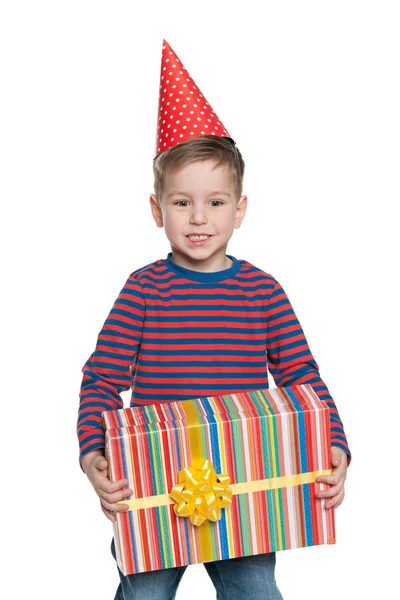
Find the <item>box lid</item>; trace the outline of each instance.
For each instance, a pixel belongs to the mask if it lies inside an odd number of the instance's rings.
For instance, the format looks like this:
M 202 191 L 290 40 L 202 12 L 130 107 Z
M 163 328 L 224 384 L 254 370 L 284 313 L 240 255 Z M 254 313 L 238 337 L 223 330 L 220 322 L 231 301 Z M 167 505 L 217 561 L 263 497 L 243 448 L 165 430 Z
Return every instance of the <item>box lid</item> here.
M 204 423 L 217 420 L 252 418 L 258 418 L 262 416 L 274 416 L 311 410 L 329 410 L 325 402 L 320 400 L 310 384 L 303 384 L 278 388 L 241 391 L 229 394 L 199 397 L 187 400 L 180 400 L 150 405 L 125 408 L 113 411 L 104 411 L 102 414 L 104 430 L 149 426 L 150 424 L 165 423 L 185 425 L 193 422 Z

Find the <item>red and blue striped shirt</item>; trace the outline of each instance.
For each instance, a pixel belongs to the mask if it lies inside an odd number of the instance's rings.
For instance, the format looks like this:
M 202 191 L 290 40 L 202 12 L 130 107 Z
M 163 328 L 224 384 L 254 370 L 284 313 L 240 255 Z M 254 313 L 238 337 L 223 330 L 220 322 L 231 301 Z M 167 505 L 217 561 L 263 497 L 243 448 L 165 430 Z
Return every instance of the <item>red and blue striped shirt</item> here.
M 337 407 L 319 373 L 319 368 L 311 352 L 300 324 L 284 290 L 274 277 L 246 261 L 227 255 L 233 262 L 229 268 L 216 272 L 201 272 L 185 268 L 173 262 L 169 253 L 166 259 L 160 259 L 131 273 L 116 300 L 98 336 L 96 347 L 83 367 L 77 428 L 80 450 L 80 464 L 84 455 L 106 445 L 101 416 L 102 411 L 123 408 L 121 391 L 132 390 L 130 406 L 145 405 L 233 393 L 244 390 L 269 388 L 268 369 L 278 387 L 307 383 L 311 384 L 318 396 L 328 404 L 330 412 L 331 443 L 347 452 L 349 465 L 351 455 Z

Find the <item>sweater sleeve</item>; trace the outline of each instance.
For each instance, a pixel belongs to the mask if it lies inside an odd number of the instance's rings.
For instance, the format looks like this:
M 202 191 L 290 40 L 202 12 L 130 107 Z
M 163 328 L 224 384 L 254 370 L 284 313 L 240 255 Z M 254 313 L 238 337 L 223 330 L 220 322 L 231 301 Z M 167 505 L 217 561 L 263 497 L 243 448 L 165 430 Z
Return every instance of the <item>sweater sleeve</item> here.
M 123 408 L 123 401 L 120 395 L 121 391 L 127 391 L 131 386 L 131 375 L 132 365 L 140 346 L 145 313 L 145 302 L 140 282 L 131 274 L 118 296 L 98 336 L 95 349 L 82 368 L 83 376 L 80 391 L 80 401 L 77 425 L 77 432 L 80 451 L 79 462 L 82 469 L 82 458 L 88 453 L 98 448 L 105 448 L 105 436 L 103 428 L 101 415 L 103 411 Z
M 267 322 L 268 326 L 267 349 L 267 357 L 268 367 L 278 387 L 310 383 L 318 397 L 327 403 L 330 413 L 330 423 L 331 445 L 339 447 L 347 453 L 347 465 L 351 463 L 351 455 L 342 423 L 336 405 L 319 373 L 319 367 L 312 354 L 299 321 L 287 296 L 281 285 L 274 278 L 275 284 L 267 306 Z

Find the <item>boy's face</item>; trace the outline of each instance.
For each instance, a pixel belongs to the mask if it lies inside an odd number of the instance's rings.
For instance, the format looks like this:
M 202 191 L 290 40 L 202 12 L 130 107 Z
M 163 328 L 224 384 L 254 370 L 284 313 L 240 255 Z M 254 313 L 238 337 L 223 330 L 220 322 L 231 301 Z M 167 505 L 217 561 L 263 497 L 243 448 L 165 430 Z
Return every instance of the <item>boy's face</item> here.
M 247 196 L 243 196 L 237 201 L 233 178 L 226 165 L 214 169 L 215 161 L 209 160 L 189 164 L 176 173 L 166 173 L 162 198 L 158 199 L 153 193 L 150 197 L 150 201 L 153 217 L 158 227 L 164 227 L 166 235 L 171 245 L 172 254 L 171 259 L 176 263 L 186 268 L 206 272 L 219 271 L 230 267 L 232 263 L 226 256 L 226 249 L 234 229 L 239 227 L 245 215 L 247 204 Z M 190 234 L 198 235 L 207 234 L 207 239 L 203 241 L 190 240 Z

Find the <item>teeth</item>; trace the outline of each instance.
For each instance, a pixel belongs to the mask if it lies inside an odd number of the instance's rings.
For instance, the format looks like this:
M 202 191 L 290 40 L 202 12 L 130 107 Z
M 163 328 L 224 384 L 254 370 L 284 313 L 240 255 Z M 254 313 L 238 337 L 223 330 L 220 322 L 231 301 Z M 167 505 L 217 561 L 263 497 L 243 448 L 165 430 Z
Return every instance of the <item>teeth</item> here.
M 207 239 L 210 236 L 206 235 L 204 236 L 200 236 L 192 235 L 194 236 L 189 236 L 189 239 L 193 241 L 198 241 Z

